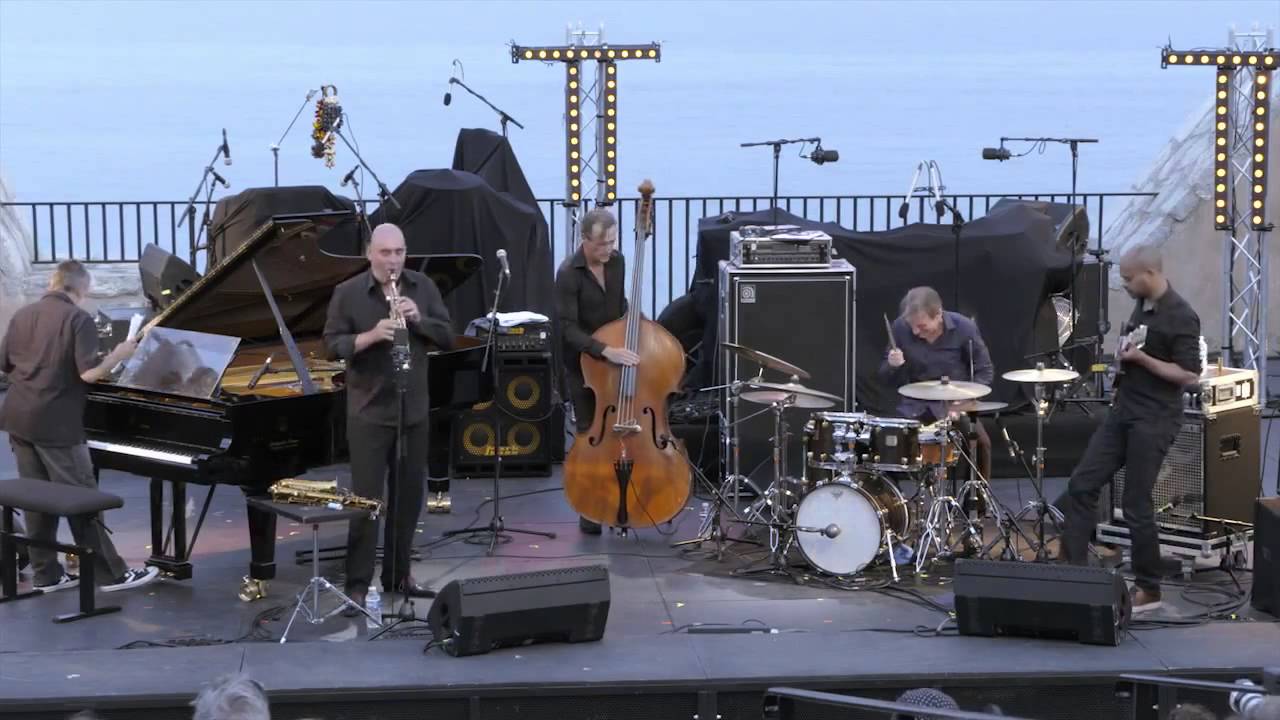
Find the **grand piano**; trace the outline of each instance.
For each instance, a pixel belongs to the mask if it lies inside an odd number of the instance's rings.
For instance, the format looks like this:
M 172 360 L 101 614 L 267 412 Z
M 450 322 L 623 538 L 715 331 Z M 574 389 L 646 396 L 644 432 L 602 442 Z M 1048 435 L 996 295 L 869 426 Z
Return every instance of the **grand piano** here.
M 350 245 L 332 238 L 351 232 L 355 218 L 346 210 L 274 217 L 147 324 L 147 328 L 166 328 L 239 338 L 235 350 L 213 391 L 203 398 L 186 391 L 124 382 L 122 375 L 96 385 L 89 391 L 85 420 L 88 442 L 96 468 L 119 470 L 150 479 L 151 556 L 147 562 L 176 580 L 192 576 L 191 555 L 217 485 L 237 485 L 248 495 L 265 495 L 273 482 L 346 460 L 344 364 L 327 360 L 321 335 L 332 288 L 366 269 L 367 260 L 325 251 Z M 442 411 L 481 402 L 488 383 L 479 381 L 483 343 L 460 335 L 455 350 L 432 352 L 429 367 L 432 409 Z M 247 507 L 251 563 L 240 594 L 247 601 L 265 596 L 266 582 L 275 576 L 276 515 Z M 450 255 L 411 259 L 412 263 L 434 277 L 443 293 L 459 285 L 483 263 L 477 255 Z M 209 486 L 190 540 L 186 522 L 186 485 L 192 483 Z M 164 485 L 171 486 L 169 527 L 165 529 Z

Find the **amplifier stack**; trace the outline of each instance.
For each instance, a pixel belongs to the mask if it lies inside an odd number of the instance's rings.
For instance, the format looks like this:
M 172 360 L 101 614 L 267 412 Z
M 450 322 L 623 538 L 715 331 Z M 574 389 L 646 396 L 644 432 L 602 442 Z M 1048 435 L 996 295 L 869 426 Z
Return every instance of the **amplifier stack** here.
M 502 338 L 525 338 L 525 342 L 539 342 L 533 334 L 508 334 L 499 336 L 499 348 L 496 354 L 498 387 L 494 401 L 478 404 L 460 413 L 451 425 L 450 460 L 452 477 L 492 477 L 495 469 L 495 445 L 499 448 L 503 458 L 502 477 L 545 477 L 550 475 L 553 463 L 561 454 L 554 449 L 564 447 L 563 408 L 553 398 L 553 374 L 549 338 L 546 350 L 529 352 L 503 349 Z M 503 438 L 495 437 L 500 420 Z

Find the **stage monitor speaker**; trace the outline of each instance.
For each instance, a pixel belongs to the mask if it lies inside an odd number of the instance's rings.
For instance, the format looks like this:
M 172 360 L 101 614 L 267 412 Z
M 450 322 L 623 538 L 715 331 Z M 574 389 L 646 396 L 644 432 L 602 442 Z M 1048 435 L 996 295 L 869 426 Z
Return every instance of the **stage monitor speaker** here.
M 497 396 L 493 402 L 481 403 L 459 413 L 451 425 L 451 455 L 452 475 L 456 477 L 492 477 L 495 465 L 495 436 L 499 419 L 502 426 L 503 477 L 545 477 L 551 475 L 551 465 L 556 456 L 553 446 L 557 443 L 564 445 L 563 408 L 552 401 L 551 365 L 549 353 L 498 352 L 497 356 L 499 384 Z
M 600 640 L 605 632 L 610 605 L 610 587 L 607 569 L 603 566 L 586 566 L 507 575 L 453 580 L 440 591 L 429 612 L 428 621 L 435 639 L 452 656 L 484 654 L 493 649 L 543 642 L 580 642 Z
M 1002 635 L 1067 639 L 1089 644 L 1118 645 L 1126 631 L 1131 609 L 1130 600 L 1123 577 L 1114 569 L 1013 561 L 962 560 L 957 561 L 953 583 L 958 627 L 961 635 Z
M 992 205 L 986 214 L 990 216 L 1015 206 L 1021 206 L 1033 209 L 1049 217 L 1054 226 L 1054 241 L 1059 248 L 1073 252 L 1080 257 L 1087 251 L 1090 226 L 1086 209 L 1081 205 L 1034 200 L 1003 198 Z
M 147 244 L 138 263 L 143 294 L 156 310 L 164 309 L 171 304 L 198 279 L 199 275 L 192 266 L 169 252 L 153 244 Z
M 742 268 L 722 260 L 720 267 L 719 340 L 745 346 L 801 367 L 812 376 L 800 381 L 804 386 L 834 395 L 839 400 L 827 411 L 852 412 L 855 399 L 855 269 L 845 260 L 835 260 L 828 268 Z M 772 442 L 775 420 L 767 407 L 739 399 L 732 393 L 723 393 L 725 422 L 737 428 L 737 448 L 723 448 L 722 468 L 746 476 L 758 489 L 765 489 L 772 478 Z M 787 473 L 798 477 L 803 469 L 802 444 L 798 440 L 813 410 L 791 407 L 782 412 L 791 441 L 785 441 Z M 761 366 L 721 347 L 716 359 L 720 384 L 749 380 L 757 376 Z M 785 383 L 790 379 L 780 372 L 766 369 L 762 374 L 766 382 Z
M 1261 421 L 1255 407 L 1242 407 L 1218 413 L 1211 418 L 1197 412 L 1186 411 L 1184 423 L 1166 455 L 1152 493 L 1154 503 L 1158 508 L 1179 497 L 1179 504 L 1156 517 L 1157 523 L 1164 530 L 1183 531 L 1202 536 L 1224 533 L 1219 523 L 1197 519 L 1193 516 L 1206 516 L 1244 522 L 1253 521 L 1254 501 L 1259 492 Z M 1126 470 L 1122 469 L 1113 477 L 1110 504 L 1113 522 L 1124 523 L 1121 510 Z
M 1269 498 L 1258 498 L 1255 503 L 1252 602 L 1254 608 L 1280 618 L 1280 496 Z

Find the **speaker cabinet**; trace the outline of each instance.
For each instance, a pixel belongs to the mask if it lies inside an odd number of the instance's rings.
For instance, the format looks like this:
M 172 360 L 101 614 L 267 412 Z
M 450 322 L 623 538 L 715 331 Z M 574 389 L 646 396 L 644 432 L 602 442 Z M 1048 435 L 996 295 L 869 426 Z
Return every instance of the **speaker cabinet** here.
M 828 411 L 853 411 L 855 396 L 855 270 L 846 260 L 835 260 L 829 268 L 744 268 L 720 262 L 719 340 L 749 347 L 798 366 L 812 376 L 800 381 L 804 386 L 828 393 L 839 399 Z M 738 422 L 737 449 L 729 448 L 721 463 L 727 472 L 734 472 L 736 455 L 736 473 L 749 477 L 756 488 L 766 488 L 772 476 L 773 415 L 762 406 L 725 394 L 725 420 L 731 425 Z M 791 441 L 787 443 L 786 473 L 798 477 L 803 470 L 802 443 L 798 441 L 813 410 L 791 407 L 782 412 Z M 719 384 L 753 379 L 761 369 L 759 365 L 723 348 L 718 354 Z M 765 370 L 763 376 L 766 382 L 787 383 L 789 378 L 775 370 Z
M 552 400 L 551 366 L 549 353 L 501 353 L 497 355 L 499 385 L 495 399 L 459 413 L 451 426 L 452 473 L 453 477 L 492 477 L 495 466 L 495 444 L 501 448 L 503 461 L 502 472 L 504 477 L 544 477 L 550 475 L 556 444 L 564 446 L 563 409 Z M 502 439 L 496 443 L 500 422 Z
M 1129 596 L 1122 576 L 1112 569 L 1026 562 L 958 560 L 953 583 L 959 634 L 985 636 L 1004 635 L 1066 639 L 1091 644 L 1118 645 L 1127 627 L 1131 608 Z
M 1254 560 L 1252 594 L 1252 607 L 1280 618 L 1280 497 L 1258 498 L 1255 502 L 1254 535 Z
M 1218 413 L 1211 417 L 1197 412 L 1187 411 L 1184 423 L 1166 455 L 1152 493 L 1157 508 L 1177 498 L 1187 498 L 1155 519 L 1162 529 L 1188 532 L 1201 536 L 1222 531 L 1219 523 L 1197 519 L 1192 516 L 1205 516 L 1245 522 L 1253 521 L 1254 501 L 1259 492 L 1260 442 L 1261 422 L 1256 407 L 1243 407 Z M 1124 524 L 1121 511 L 1125 474 L 1124 468 L 1113 477 L 1110 506 L 1114 523 Z
M 607 569 L 601 565 L 451 581 L 440 591 L 429 612 L 428 620 L 436 640 L 452 656 L 484 654 L 493 649 L 543 642 L 580 642 L 600 640 L 604 634 L 610 606 L 610 589 Z
M 192 285 L 200 277 L 194 268 L 184 261 L 154 244 L 147 244 L 138 263 L 143 294 L 157 311 L 169 306 L 178 296 Z

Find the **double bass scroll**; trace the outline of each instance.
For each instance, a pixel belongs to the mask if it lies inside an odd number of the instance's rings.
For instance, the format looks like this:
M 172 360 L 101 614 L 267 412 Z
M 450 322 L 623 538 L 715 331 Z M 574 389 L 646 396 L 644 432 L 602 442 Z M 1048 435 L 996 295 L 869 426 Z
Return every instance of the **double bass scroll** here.
M 640 357 L 636 366 L 624 367 L 583 354 L 580 358 L 585 387 L 595 395 L 595 411 L 590 428 L 577 435 L 564 465 L 564 488 L 568 502 L 580 515 L 600 524 L 622 528 L 655 526 L 670 520 L 686 505 L 691 489 L 691 474 L 682 444 L 671 435 L 668 419 L 669 398 L 677 392 L 685 369 L 684 351 L 676 338 L 660 325 L 642 314 L 647 237 L 652 233 L 653 184 L 647 179 L 639 187 L 641 199 L 637 213 L 629 311 L 624 316 L 599 328 L 592 337 L 610 347 L 625 347 Z

